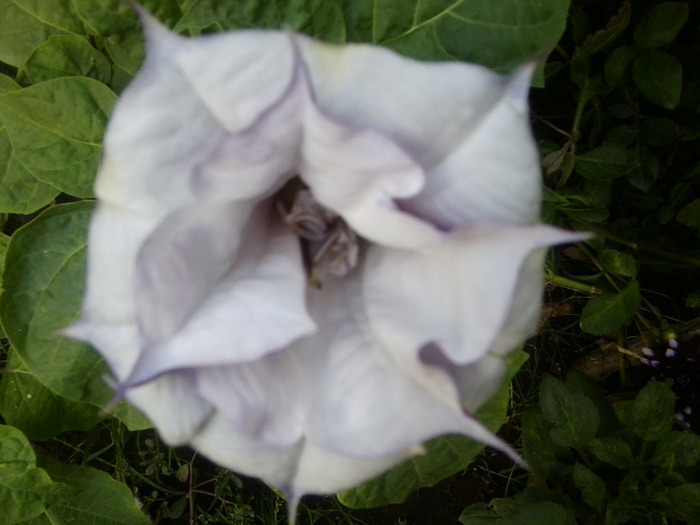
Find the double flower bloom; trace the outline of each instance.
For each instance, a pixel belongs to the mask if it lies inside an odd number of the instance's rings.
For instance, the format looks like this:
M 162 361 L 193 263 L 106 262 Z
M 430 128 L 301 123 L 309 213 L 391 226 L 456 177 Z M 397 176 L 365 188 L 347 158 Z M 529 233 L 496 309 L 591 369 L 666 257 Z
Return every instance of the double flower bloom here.
M 527 97 L 532 65 L 504 77 L 478 66 L 458 63 L 428 64 L 403 58 L 388 50 L 364 45 L 332 46 L 285 32 L 242 31 L 193 39 L 179 38 L 144 14 L 148 54 L 144 67 L 124 93 L 109 123 L 96 190 L 98 203 L 90 228 L 88 283 L 82 318 L 67 333 L 94 345 L 114 370 L 117 392 L 146 413 L 169 444 L 190 444 L 223 466 L 261 478 L 283 490 L 294 500 L 309 492 L 335 492 L 358 484 L 418 452 L 423 441 L 445 433 L 462 433 L 496 447 L 510 450 L 469 415 L 495 392 L 505 375 L 505 356 L 533 331 L 541 302 L 543 257 L 549 245 L 579 240 L 580 236 L 537 223 L 540 199 L 540 164 L 528 122 Z

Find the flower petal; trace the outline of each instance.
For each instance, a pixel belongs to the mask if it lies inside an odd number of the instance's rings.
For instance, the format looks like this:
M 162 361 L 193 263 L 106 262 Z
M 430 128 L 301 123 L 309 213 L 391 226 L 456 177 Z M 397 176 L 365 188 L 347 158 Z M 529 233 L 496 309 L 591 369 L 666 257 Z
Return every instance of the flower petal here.
M 308 418 L 306 434 L 309 441 L 324 449 L 350 457 L 363 458 L 392 456 L 412 448 L 430 438 L 447 433 L 461 433 L 507 452 L 511 449 L 474 419 L 463 413 L 456 390 L 450 387 L 449 377 L 440 370 L 424 366 L 416 356 L 408 366 L 414 369 L 414 374 L 407 374 L 395 364 L 390 355 L 375 336 L 365 312 L 359 276 L 326 282 L 321 293 L 309 295 L 309 309 L 320 328 L 313 336 L 298 341 L 288 350 L 307 353 L 305 362 L 316 389 Z M 423 381 L 437 384 L 429 390 L 410 376 L 423 375 Z
M 471 221 L 513 222 L 521 224 L 537 220 L 540 202 L 540 170 L 537 152 L 529 125 L 527 107 L 527 93 L 534 64 L 527 64 L 509 76 L 499 75 L 483 67 L 461 63 L 425 63 L 402 57 L 388 50 L 364 45 L 333 46 L 320 44 L 308 38 L 299 37 L 320 110 L 328 117 L 359 129 L 372 129 L 392 139 L 426 170 L 426 187 L 419 195 L 401 204 L 403 208 L 447 228 Z
M 306 312 L 304 302 L 306 279 L 297 238 L 278 221 L 270 220 L 275 211 L 263 203 L 253 213 L 245 229 L 239 246 L 235 231 L 227 231 L 227 216 L 216 206 L 172 218 L 173 228 L 166 225 L 147 241 L 137 265 L 135 300 L 139 310 L 139 323 L 145 340 L 139 360 L 128 380 L 129 385 L 141 383 L 169 370 L 244 362 L 260 358 L 285 346 L 295 339 L 314 330 L 316 325 Z M 241 204 L 232 207 L 238 214 Z
M 453 363 L 464 365 L 476 361 L 496 345 L 503 330 L 508 330 L 508 343 L 521 341 L 531 333 L 541 299 L 542 282 L 541 271 L 545 248 L 552 244 L 581 240 L 579 235 L 546 226 L 512 226 L 476 225 L 458 230 L 445 237 L 442 242 L 421 251 L 406 251 L 372 247 L 368 252 L 365 273 L 364 297 L 372 329 L 383 346 L 389 349 L 398 362 L 404 359 L 399 349 L 412 349 L 416 352 L 427 344 L 436 343 Z M 523 312 L 513 310 L 512 305 L 516 296 L 519 302 L 530 306 Z M 517 293 L 522 285 L 527 295 Z M 513 325 L 506 327 L 506 319 Z M 528 278 L 521 283 L 521 276 Z

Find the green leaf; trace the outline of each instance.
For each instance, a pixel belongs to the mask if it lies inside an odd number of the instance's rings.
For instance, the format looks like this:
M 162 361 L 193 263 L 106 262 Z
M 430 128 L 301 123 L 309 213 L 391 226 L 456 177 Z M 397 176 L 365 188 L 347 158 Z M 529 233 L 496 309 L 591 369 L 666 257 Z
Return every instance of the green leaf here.
M 671 463 L 681 468 L 692 468 L 700 462 L 700 436 L 687 432 L 671 432 L 668 436 L 657 442 L 653 457 L 649 461 L 650 464 L 661 466 Z
M 564 31 L 569 4 L 569 0 L 551 0 L 547 2 L 523 2 L 519 0 L 472 0 L 468 1 L 438 0 L 399 2 L 392 0 L 345 0 L 343 6 L 349 28 L 349 40 L 374 43 L 388 47 L 406 55 L 427 60 L 455 59 L 482 64 L 503 72 L 511 70 L 526 60 L 548 53 L 558 41 Z
M 655 6 L 640 20 L 635 29 L 634 38 L 636 44 L 641 48 L 657 48 L 671 44 L 687 21 L 689 13 L 689 8 L 687 3 L 683 2 L 665 2 Z
M 600 30 L 588 37 L 580 48 L 589 55 L 595 54 L 608 48 L 611 44 L 615 42 L 628 26 L 630 21 L 631 9 L 629 2 L 624 2 L 620 8 L 617 14 L 611 18 L 607 24 L 605 29 Z
M 575 370 L 568 373 L 566 379 L 566 386 L 573 391 L 578 392 L 584 395 L 593 402 L 599 416 L 599 421 L 598 435 L 605 435 L 618 429 L 620 424 L 613 407 L 602 390 L 598 386 L 594 381 L 581 372 Z
M 676 140 L 680 137 L 680 130 L 678 125 L 673 120 L 665 118 L 649 118 L 643 120 L 640 130 L 640 139 L 647 144 L 653 146 L 664 146 L 669 144 Z
M 682 64 L 675 56 L 656 50 L 648 50 L 634 61 L 632 71 L 634 81 L 642 95 L 652 102 L 666 109 L 674 109 L 680 101 L 683 79 Z
M 415 456 L 382 475 L 352 490 L 341 493 L 338 497 L 343 504 L 352 508 L 365 508 L 403 502 L 409 494 L 421 487 L 429 487 L 441 480 L 466 468 L 485 446 L 481 443 L 462 436 L 450 435 L 433 439 L 425 444 L 426 454 Z M 498 393 L 475 414 L 476 418 L 494 433 L 502 424 L 506 414 L 510 397 L 509 384 L 512 376 L 526 360 L 528 356 L 525 352 L 519 351 L 509 355 L 509 374 Z
M 622 46 L 613 50 L 608 57 L 604 66 L 604 74 L 606 83 L 612 87 L 620 87 L 626 80 L 628 71 L 637 55 L 637 50 L 631 46 Z
M 632 318 L 638 310 L 641 299 L 638 282 L 633 278 L 624 289 L 618 293 L 597 296 L 590 300 L 582 311 L 580 323 L 581 329 L 586 332 L 599 335 L 611 333 L 617 330 Z
M 580 175 L 589 180 L 608 180 L 623 176 L 631 172 L 638 164 L 638 162 L 633 152 L 622 146 L 615 144 L 604 144 L 586 153 L 582 154 L 576 156 L 574 168 Z
M 22 90 L 14 91 L 0 95 L 0 118 L 6 126 L 13 152 L 18 162 L 37 178 L 68 194 L 80 197 L 92 196 L 92 185 L 101 153 L 101 143 L 106 121 L 117 96 L 102 84 L 92 79 L 81 77 L 63 77 L 43 82 Z
M 36 48 L 28 60 L 24 69 L 27 76 L 33 84 L 52 79 L 67 76 L 83 76 L 92 78 L 106 84 L 111 80 L 111 65 L 105 56 L 91 46 L 85 38 L 71 35 L 54 35 L 43 44 Z
M 618 437 L 612 436 L 594 440 L 589 444 L 588 449 L 600 460 L 621 469 L 626 470 L 632 468 L 635 463 L 630 444 L 624 440 Z
M 39 463 L 48 473 L 52 479 L 70 486 L 73 490 L 70 496 L 63 498 L 47 508 L 45 514 L 49 524 L 54 525 L 147 525 L 151 522 L 137 507 L 134 496 L 125 484 L 116 481 L 104 472 L 85 466 L 63 465 L 46 458 L 39 458 Z
M 36 467 L 36 457 L 28 440 L 19 430 L 7 425 L 0 425 L 0 507 L 2 511 L 3 523 L 12 524 L 32 519 L 43 512 L 47 504 L 64 492 L 64 486 L 54 482 L 44 470 Z
M 599 424 L 599 415 L 592 401 L 582 393 L 571 390 L 565 383 L 551 376 L 546 375 L 541 382 L 539 399 L 540 405 L 546 419 L 555 426 L 550 432 L 550 438 L 560 446 L 579 448 L 584 446 L 596 436 Z
M 0 320 L 8 338 L 26 366 L 40 382 L 59 395 L 73 401 L 90 403 L 103 408 L 113 395 L 103 378 L 109 374 L 109 369 L 101 358 L 88 346 L 59 336 L 59 331 L 78 319 L 84 289 L 87 227 L 93 206 L 89 201 L 71 204 L 54 206 L 14 233 L 7 248 L 4 289 L 0 301 Z M 122 402 L 113 413 L 132 429 L 143 428 L 150 426 L 140 414 Z
M 589 469 L 583 465 L 577 462 L 574 466 L 573 473 L 573 479 L 576 486 L 581 492 L 584 502 L 594 509 L 600 512 L 602 511 L 606 493 L 606 487 L 603 480 Z
M 78 17 L 82 20 L 89 34 L 96 36 L 107 36 L 130 31 L 140 31 L 140 26 L 134 12 L 127 3 L 120 0 L 101 0 L 97 2 L 93 0 L 72 0 Z M 182 12 L 179 6 L 182 0 L 143 0 L 137 3 L 171 28 L 182 16 Z M 226 2 L 217 2 L 222 5 Z
M 0 412 L 7 423 L 21 430 L 31 440 L 47 440 L 62 432 L 69 430 L 81 430 L 86 431 L 94 427 L 98 422 L 98 408 L 93 405 L 71 401 L 55 394 L 38 381 L 22 362 L 16 352 L 10 350 L 0 386 Z
M 571 453 L 568 447 L 563 447 L 553 442 L 550 436 L 552 425 L 546 418 L 539 407 L 531 407 L 523 413 L 522 432 L 523 456 L 532 472 L 543 479 L 555 480 L 566 474 L 567 470 L 570 470 Z
M 673 509 L 671 516 L 676 519 L 681 520 L 686 523 L 696 525 L 700 522 L 700 483 L 687 483 L 673 488 L 670 492 L 671 498 L 671 505 Z
M 0 213 L 10 213 L 29 214 L 50 203 L 60 192 L 50 185 L 40 181 L 29 172 L 17 159 L 5 127 L 0 119 Z M 10 77 L 0 74 L 0 94 L 7 93 L 21 89 Z
M 331 43 L 344 43 L 346 39 L 346 25 L 340 2 L 332 0 L 291 0 L 279 3 L 273 2 L 243 1 L 224 3 L 213 0 L 204 0 L 193 6 L 174 27 L 175 31 L 180 32 L 187 30 L 196 33 L 204 29 L 225 30 L 247 28 L 263 28 L 278 29 L 285 25 L 294 30 Z
M 458 519 L 462 525 L 489 525 L 493 524 L 504 525 L 542 525 L 545 516 L 547 525 L 576 525 L 576 520 L 572 513 L 561 504 L 547 501 L 530 502 L 522 501 L 514 501 L 510 499 L 498 499 L 492 501 L 490 506 L 482 503 L 473 505 L 465 509 Z
M 638 394 L 631 407 L 628 414 L 629 418 L 628 423 L 634 434 L 647 441 L 655 441 L 666 437 L 673 427 L 674 417 L 675 396 L 669 388 L 661 383 L 649 382 Z
M 59 27 L 46 23 L 21 7 L 22 2 L 14 0 L 0 0 L 0 43 L 0 61 L 15 67 L 21 67 L 35 48 L 43 43 L 52 35 L 66 32 Z M 52 6 L 55 2 L 45 3 L 47 7 Z M 60 9 L 58 0 L 55 5 Z
M 631 277 L 635 277 L 637 273 L 637 263 L 635 258 L 629 254 L 623 253 L 613 249 L 603 249 L 598 254 L 598 260 L 606 271 L 616 276 Z
M 683 207 L 677 214 L 676 219 L 681 224 L 695 228 L 700 227 L 700 199 L 696 199 Z

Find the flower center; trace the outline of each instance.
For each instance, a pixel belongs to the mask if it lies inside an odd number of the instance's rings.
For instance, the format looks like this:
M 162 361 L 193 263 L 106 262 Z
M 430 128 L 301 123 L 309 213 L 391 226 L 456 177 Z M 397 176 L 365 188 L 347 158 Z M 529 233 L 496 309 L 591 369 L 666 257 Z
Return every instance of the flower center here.
M 359 251 L 359 240 L 356 234 L 340 216 L 319 204 L 308 189 L 300 189 L 295 196 L 291 209 L 288 212 L 278 200 L 278 208 L 283 219 L 299 237 L 304 261 L 311 285 L 317 288 L 321 288 L 321 278 L 329 274 L 338 277 L 346 276 L 357 266 Z

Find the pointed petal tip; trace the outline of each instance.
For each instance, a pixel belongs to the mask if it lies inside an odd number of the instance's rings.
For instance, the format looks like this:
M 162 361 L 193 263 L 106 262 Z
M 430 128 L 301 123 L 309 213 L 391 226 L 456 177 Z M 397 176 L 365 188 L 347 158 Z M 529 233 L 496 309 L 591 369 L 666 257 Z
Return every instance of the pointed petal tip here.
M 145 8 L 141 5 L 133 1 L 127 0 L 127 2 L 137 15 L 141 23 L 146 40 L 147 56 L 160 55 L 164 54 L 172 50 L 182 39 L 182 38 L 173 32 Z
M 510 99 L 519 111 L 527 112 L 529 106 L 528 98 L 533 74 L 537 65 L 538 61 L 531 60 L 520 66 L 509 75 L 506 89 Z
M 297 495 L 292 493 L 285 492 L 286 505 L 287 509 L 288 521 L 288 525 L 295 525 L 297 516 L 298 508 L 299 503 L 301 498 Z

